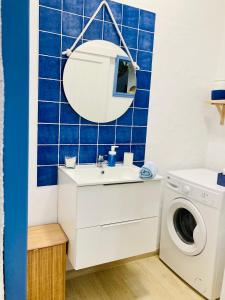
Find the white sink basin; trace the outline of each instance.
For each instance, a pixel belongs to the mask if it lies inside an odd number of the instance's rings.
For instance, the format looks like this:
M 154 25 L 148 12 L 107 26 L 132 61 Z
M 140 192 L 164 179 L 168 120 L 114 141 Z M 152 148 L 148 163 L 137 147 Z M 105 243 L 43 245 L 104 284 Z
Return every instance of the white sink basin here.
M 139 182 L 144 181 L 139 178 L 139 172 L 140 168 L 133 166 L 129 166 L 117 165 L 113 167 L 104 166 L 103 168 L 100 168 L 95 165 L 79 165 L 74 169 L 70 169 L 63 167 L 59 167 L 59 169 L 66 173 L 69 177 L 73 179 L 78 186 L 96 185 L 107 184 L 125 183 L 134 182 Z M 156 176 L 155 180 L 159 179 Z

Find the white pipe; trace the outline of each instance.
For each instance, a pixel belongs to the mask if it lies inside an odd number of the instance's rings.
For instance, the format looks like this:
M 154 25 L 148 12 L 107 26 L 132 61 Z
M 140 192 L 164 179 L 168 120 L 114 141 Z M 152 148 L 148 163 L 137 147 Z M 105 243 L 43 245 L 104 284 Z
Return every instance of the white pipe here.
M 85 33 L 97 15 L 103 6 L 104 5 L 107 7 L 109 14 L 111 18 L 116 29 L 117 33 L 119 36 L 125 49 L 130 60 L 134 68 L 134 69 L 138 70 L 140 69 L 136 62 L 134 62 L 134 61 L 127 46 L 125 41 L 119 28 L 117 24 L 113 14 L 109 5 L 105 0 L 103 0 L 100 4 L 99 6 L 84 28 L 74 43 L 70 48 L 65 51 L 62 52 L 63 55 L 67 55 L 68 57 L 70 56 L 77 45 L 79 41 Z

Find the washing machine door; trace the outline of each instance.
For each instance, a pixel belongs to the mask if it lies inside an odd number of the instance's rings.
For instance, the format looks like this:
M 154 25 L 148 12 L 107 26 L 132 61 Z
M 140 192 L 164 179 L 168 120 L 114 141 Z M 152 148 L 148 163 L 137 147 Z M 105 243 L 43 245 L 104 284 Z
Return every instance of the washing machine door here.
M 206 228 L 202 217 L 200 213 L 196 207 L 188 200 L 183 198 L 177 198 L 170 202 L 167 212 L 167 225 L 170 237 L 179 250 L 186 254 L 186 255 L 195 256 L 199 254 L 204 250 L 207 238 Z

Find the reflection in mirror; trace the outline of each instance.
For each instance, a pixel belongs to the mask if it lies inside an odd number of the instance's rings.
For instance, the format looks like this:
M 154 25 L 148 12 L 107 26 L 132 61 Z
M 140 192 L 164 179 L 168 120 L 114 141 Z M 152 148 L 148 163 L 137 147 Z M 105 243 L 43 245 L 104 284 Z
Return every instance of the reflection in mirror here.
M 90 121 L 100 123 L 106 123 L 115 120 L 125 113 L 131 105 L 135 95 L 136 87 L 136 72 L 126 53 L 118 46 L 110 42 L 99 40 L 95 40 L 83 44 L 74 51 L 69 58 L 66 63 L 63 76 L 63 85 L 65 94 L 70 104 L 74 110 L 84 118 Z
M 123 97 L 134 97 L 134 96 L 136 92 L 136 82 L 135 71 L 134 69 L 131 61 L 125 57 L 123 57 L 117 56 L 116 61 L 115 69 L 114 90 L 114 96 L 118 97 L 122 96 Z

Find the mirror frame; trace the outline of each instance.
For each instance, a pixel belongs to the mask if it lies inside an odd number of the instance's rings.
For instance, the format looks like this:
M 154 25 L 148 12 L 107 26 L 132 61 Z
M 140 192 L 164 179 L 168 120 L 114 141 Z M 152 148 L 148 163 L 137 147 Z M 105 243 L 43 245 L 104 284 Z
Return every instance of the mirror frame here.
M 118 77 L 119 66 L 120 60 L 126 61 L 131 63 L 132 69 L 133 67 L 131 60 L 130 61 L 129 57 L 128 57 L 117 55 L 115 62 L 115 69 L 114 78 L 113 93 L 113 97 L 119 97 L 130 98 L 134 98 L 136 93 L 136 90 L 134 94 L 125 93 L 117 92 L 116 89 L 117 89 Z M 136 71 L 134 68 L 134 72 L 136 78 Z M 136 80 L 137 82 L 137 77 Z

